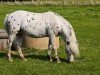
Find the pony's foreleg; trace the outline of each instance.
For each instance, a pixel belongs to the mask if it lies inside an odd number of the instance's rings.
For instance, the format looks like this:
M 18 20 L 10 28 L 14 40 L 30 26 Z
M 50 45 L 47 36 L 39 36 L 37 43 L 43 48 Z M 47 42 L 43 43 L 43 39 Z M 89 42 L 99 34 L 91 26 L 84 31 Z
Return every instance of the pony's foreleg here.
M 20 56 L 24 61 L 27 61 L 23 54 L 20 46 L 17 46 L 17 49 Z
M 16 42 L 16 49 L 17 49 L 20 56 L 24 61 L 27 61 L 23 54 L 21 49 L 22 43 L 22 37 L 18 36 L 17 35 Z
M 58 56 L 57 49 L 58 48 L 54 49 L 55 53 L 55 58 L 56 58 L 58 63 L 60 63 L 61 62 Z
M 53 49 L 55 53 L 55 58 L 56 58 L 58 63 L 60 63 L 61 62 L 58 56 L 57 48 L 54 46 L 55 41 L 54 43 L 55 39 L 55 35 L 50 35 L 50 39 L 52 46 Z
M 13 42 L 16 35 L 17 34 L 11 34 L 10 36 L 9 34 L 8 45 L 8 53 L 7 54 L 10 61 L 13 61 L 11 55 L 11 47 Z
M 51 46 L 49 41 L 49 46 L 48 53 L 48 57 L 50 60 L 51 62 L 52 60 L 52 55 L 51 57 L 52 48 L 52 44 Z

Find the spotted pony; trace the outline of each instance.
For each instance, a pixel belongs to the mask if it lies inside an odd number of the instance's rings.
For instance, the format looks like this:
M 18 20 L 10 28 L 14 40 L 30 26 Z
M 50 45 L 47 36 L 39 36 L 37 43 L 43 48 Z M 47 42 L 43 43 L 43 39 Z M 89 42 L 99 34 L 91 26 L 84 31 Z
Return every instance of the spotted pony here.
M 68 56 L 68 61 L 70 62 L 74 62 L 74 57 L 79 55 L 78 42 L 77 42 L 73 27 L 71 25 L 68 21 L 61 16 L 53 12 L 49 11 L 50 12 L 40 13 L 36 13 L 20 10 L 18 11 L 16 11 L 10 14 L 6 15 L 4 23 L 5 27 L 6 30 L 9 36 L 8 45 L 8 54 L 7 54 L 10 61 L 12 61 L 11 52 L 11 47 L 13 42 L 15 38 L 17 39 L 16 42 L 16 48 L 18 51 L 21 58 L 26 61 L 26 59 L 23 54 L 21 49 L 20 44 L 21 41 L 20 41 L 22 38 L 22 34 L 23 34 L 33 37 L 49 37 L 49 44 L 48 55 L 50 59 L 50 61 L 52 61 L 51 52 L 54 51 L 55 55 L 56 60 L 57 58 L 57 62 L 60 62 L 57 52 L 57 48 L 54 45 L 54 40 L 56 36 L 61 36 L 63 39 L 65 43 L 66 50 L 65 50 Z

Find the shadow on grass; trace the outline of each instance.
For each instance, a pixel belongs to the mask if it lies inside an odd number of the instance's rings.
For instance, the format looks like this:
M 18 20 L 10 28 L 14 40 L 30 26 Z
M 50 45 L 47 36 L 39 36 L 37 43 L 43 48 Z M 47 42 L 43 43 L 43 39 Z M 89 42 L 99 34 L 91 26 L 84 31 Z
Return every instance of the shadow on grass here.
M 1 52 L 0 54 L 0 58 L 4 58 L 7 57 L 7 53 L 5 53 Z
M 49 61 L 49 57 L 46 55 L 36 55 L 32 54 L 34 55 L 27 55 L 26 58 L 29 59 L 27 58 L 38 59 L 44 61 Z M 66 58 L 58 58 L 62 61 L 60 62 L 64 62 L 69 63 Z M 57 62 L 56 59 L 57 58 L 52 57 L 53 61 L 53 62 Z
M 30 54 L 32 55 L 29 54 L 25 56 L 26 59 L 30 58 L 34 59 L 38 59 L 44 61 L 49 61 L 49 59 L 47 55 L 35 54 Z M 4 58 L 8 59 L 7 54 L 8 53 L 2 52 L 0 54 L 0 58 Z M 20 61 L 20 56 L 17 54 L 12 54 L 13 59 L 14 58 L 18 58 Z M 58 58 L 62 61 L 60 62 L 64 62 L 69 63 L 67 59 L 65 58 Z M 84 59 L 84 57 L 80 57 L 80 58 L 75 59 L 79 61 Z M 55 58 L 53 56 L 52 59 L 53 57 L 53 62 L 57 62 Z
M 4 58 L 8 59 L 7 53 L 5 52 L 0 52 L 0 58 Z M 12 58 L 21 58 L 19 56 L 15 54 L 11 54 L 12 56 Z
M 32 55 L 28 55 L 24 56 L 28 59 L 28 58 L 37 59 L 45 61 L 48 61 L 49 60 L 46 55 L 39 55 L 33 54 Z

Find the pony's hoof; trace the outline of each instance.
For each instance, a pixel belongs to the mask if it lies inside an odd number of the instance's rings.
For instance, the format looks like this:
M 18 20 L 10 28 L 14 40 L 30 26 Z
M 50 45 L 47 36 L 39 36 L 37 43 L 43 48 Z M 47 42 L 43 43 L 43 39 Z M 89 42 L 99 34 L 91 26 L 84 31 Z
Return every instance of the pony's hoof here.
M 68 61 L 71 63 L 72 63 L 75 61 L 73 60 Z
M 24 57 L 23 61 L 27 61 L 26 57 L 25 59 Z
M 68 63 L 73 63 L 75 61 L 73 60 L 68 60 Z
M 59 61 L 58 59 L 57 63 L 61 63 L 60 59 Z
M 8 60 L 11 62 L 14 60 L 10 59 Z
M 51 62 L 54 60 L 50 59 Z

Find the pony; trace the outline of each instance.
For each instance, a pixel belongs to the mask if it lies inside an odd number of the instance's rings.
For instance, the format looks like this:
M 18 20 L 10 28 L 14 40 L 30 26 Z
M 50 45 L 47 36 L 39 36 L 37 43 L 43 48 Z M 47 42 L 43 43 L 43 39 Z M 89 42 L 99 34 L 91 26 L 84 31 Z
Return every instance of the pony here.
M 58 56 L 57 49 L 58 48 L 54 47 L 54 40 L 56 36 L 61 36 L 63 39 L 65 43 L 66 50 L 65 50 L 67 54 L 68 58 L 67 58 L 69 62 L 74 62 L 74 58 L 75 56 L 79 56 L 79 51 L 78 44 L 75 34 L 74 30 L 71 24 L 64 18 L 58 14 L 50 11 L 42 13 L 35 13 L 22 10 L 17 10 L 19 11 L 16 11 L 10 14 L 6 15 L 4 22 L 5 29 L 9 37 L 8 42 L 8 52 L 7 54 L 10 61 L 14 61 L 12 59 L 11 52 L 11 48 L 12 44 L 14 41 L 15 38 L 16 40 L 16 49 L 17 49 L 20 56 L 25 62 L 26 60 L 26 59 L 23 54 L 21 49 L 20 42 L 22 41 L 20 41 L 23 34 L 33 37 L 49 37 L 48 55 L 50 60 L 51 62 L 52 60 L 51 52 L 54 51 L 55 57 L 58 63 L 60 62 L 60 60 Z

